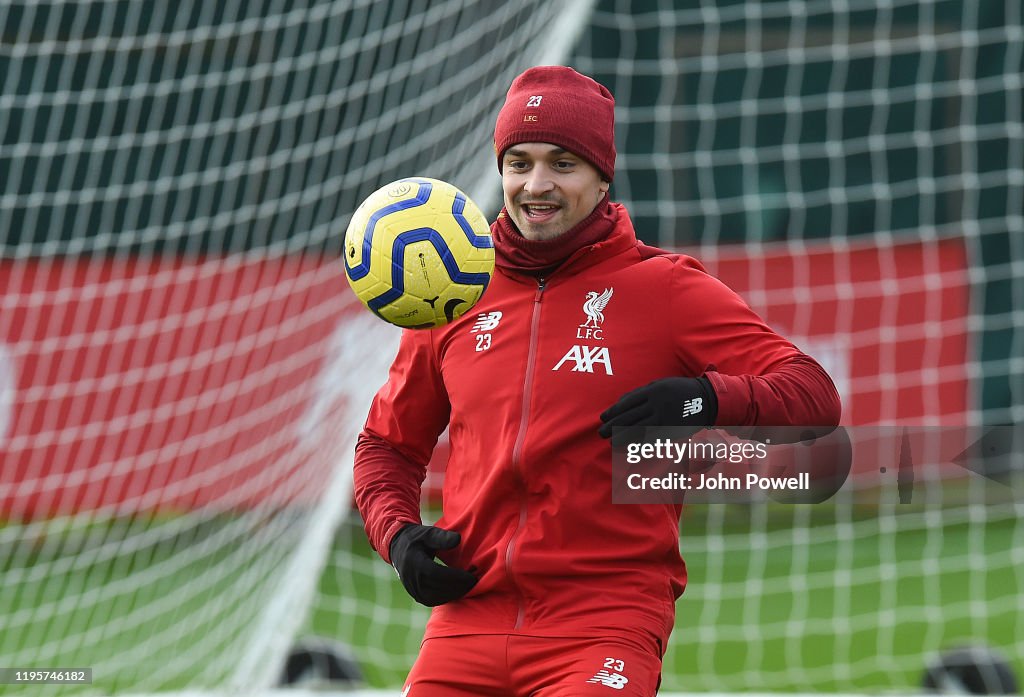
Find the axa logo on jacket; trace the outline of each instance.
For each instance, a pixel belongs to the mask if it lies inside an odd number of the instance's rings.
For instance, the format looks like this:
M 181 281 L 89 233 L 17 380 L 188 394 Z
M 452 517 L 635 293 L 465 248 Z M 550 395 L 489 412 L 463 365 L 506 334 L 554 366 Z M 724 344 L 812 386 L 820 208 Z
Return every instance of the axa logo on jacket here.
M 614 288 L 608 287 L 602 292 L 588 290 L 582 309 L 586 316 L 585 321 L 577 326 L 576 339 L 603 341 L 603 326 L 605 319 L 604 313 L 614 292 Z M 557 371 L 568 362 L 573 361 L 572 372 L 595 373 L 595 366 L 602 366 L 606 375 L 614 375 L 609 349 L 605 347 L 582 345 L 573 345 L 551 370 Z
M 608 347 L 595 347 L 583 345 L 574 345 L 561 359 L 552 370 L 557 372 L 566 362 L 573 361 L 572 372 L 594 373 L 596 365 L 602 365 L 606 375 L 614 375 Z

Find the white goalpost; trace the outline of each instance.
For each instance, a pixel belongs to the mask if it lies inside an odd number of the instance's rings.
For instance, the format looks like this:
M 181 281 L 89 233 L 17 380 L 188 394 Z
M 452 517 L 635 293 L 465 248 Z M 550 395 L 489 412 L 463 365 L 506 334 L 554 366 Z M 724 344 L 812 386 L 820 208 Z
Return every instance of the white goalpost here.
M 0 3 L 0 669 L 92 669 L 91 685 L 2 685 L 10 695 L 305 695 L 304 688 L 276 689 L 289 651 L 302 636 L 325 637 L 348 649 L 364 676 L 358 694 L 399 694 L 430 610 L 415 604 L 367 542 L 350 495 L 354 441 L 397 346 L 397 331 L 366 312 L 347 291 L 340 255 L 346 222 L 362 198 L 388 181 L 416 174 L 451 181 L 493 217 L 502 203 L 492 149 L 493 121 L 513 77 L 530 65 L 568 64 L 609 86 L 616 98 L 618 160 L 612 197 L 626 205 L 644 242 L 690 253 L 743 295 L 762 316 L 826 366 L 843 396 L 845 426 L 982 427 L 1024 423 L 1024 274 L 1024 18 L 1019 0 L 568 1 L 376 0 L 151 3 L 141 0 Z M 1019 448 L 1008 454 L 1009 469 L 967 475 L 955 502 L 899 504 L 893 466 L 879 461 L 827 505 L 693 505 L 684 512 L 681 544 L 690 579 L 665 658 L 663 690 L 676 693 L 915 693 L 927 662 L 956 645 L 993 646 L 1024 672 L 1024 529 Z M 446 444 L 442 441 L 424 491 L 424 517 L 436 517 Z

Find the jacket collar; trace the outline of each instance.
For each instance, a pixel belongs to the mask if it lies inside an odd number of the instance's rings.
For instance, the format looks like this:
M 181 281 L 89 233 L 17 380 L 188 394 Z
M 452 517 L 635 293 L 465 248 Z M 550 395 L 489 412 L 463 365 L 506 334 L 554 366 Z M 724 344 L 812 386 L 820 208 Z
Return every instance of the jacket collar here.
M 568 257 L 548 268 L 533 268 L 517 266 L 507 258 L 501 259 L 501 254 L 496 248 L 496 255 L 499 259 L 496 269 L 516 281 L 535 283 L 537 279 L 576 274 L 588 267 L 639 245 L 632 222 L 625 207 L 617 203 L 608 203 L 605 212 L 601 216 L 610 220 L 610 229 L 602 233 L 596 241 L 571 248 Z M 499 225 L 508 226 L 498 231 L 495 237 L 496 247 L 500 246 L 499 236 L 508 234 L 508 227 L 512 226 L 503 208 L 498 220 L 492 226 L 492 236 Z M 584 223 L 594 217 L 593 213 Z M 520 234 L 513 228 L 514 234 Z M 571 230 L 567 235 L 576 232 Z M 506 216 L 504 222 L 501 216 Z M 601 217 L 596 222 L 600 224 Z

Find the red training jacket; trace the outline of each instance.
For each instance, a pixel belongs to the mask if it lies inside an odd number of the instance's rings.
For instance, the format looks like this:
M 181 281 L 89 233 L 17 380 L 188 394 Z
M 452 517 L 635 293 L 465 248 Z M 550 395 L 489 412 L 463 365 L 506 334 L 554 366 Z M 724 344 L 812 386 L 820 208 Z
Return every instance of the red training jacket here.
M 371 543 L 387 562 L 391 537 L 406 523 L 420 523 L 420 489 L 436 438 L 448 427 L 451 449 L 443 490 L 443 516 L 436 525 L 462 533 L 462 545 L 441 557 L 446 564 L 474 570 L 481 580 L 465 598 L 434 609 L 425 636 L 518 632 L 536 636 L 612 636 L 641 641 L 662 653 L 674 623 L 675 601 L 685 586 L 686 570 L 679 552 L 680 505 L 612 505 L 611 500 L 611 453 L 609 441 L 598 437 L 599 414 L 626 392 L 662 377 L 707 375 L 719 397 L 718 425 L 836 425 L 840 417 L 839 398 L 829 377 L 818 364 L 764 324 L 735 293 L 706 273 L 697 260 L 639 244 L 625 209 L 614 204 L 619 218 L 607 239 L 578 251 L 544 282 L 500 268 L 475 309 L 442 329 L 405 331 L 386 385 L 377 393 L 355 453 L 355 496 Z M 585 312 L 588 293 L 602 294 L 612 291 L 600 317 Z

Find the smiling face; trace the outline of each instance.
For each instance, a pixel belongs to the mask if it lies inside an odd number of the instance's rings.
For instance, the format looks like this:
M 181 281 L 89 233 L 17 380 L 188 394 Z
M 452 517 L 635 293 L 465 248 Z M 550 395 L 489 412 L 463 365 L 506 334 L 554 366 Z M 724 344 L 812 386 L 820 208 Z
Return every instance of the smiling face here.
M 556 145 L 545 143 L 518 143 L 506 150 L 502 159 L 502 183 L 506 210 L 523 236 L 531 240 L 549 240 L 562 235 L 589 215 L 607 193 L 610 185 L 588 161 Z

